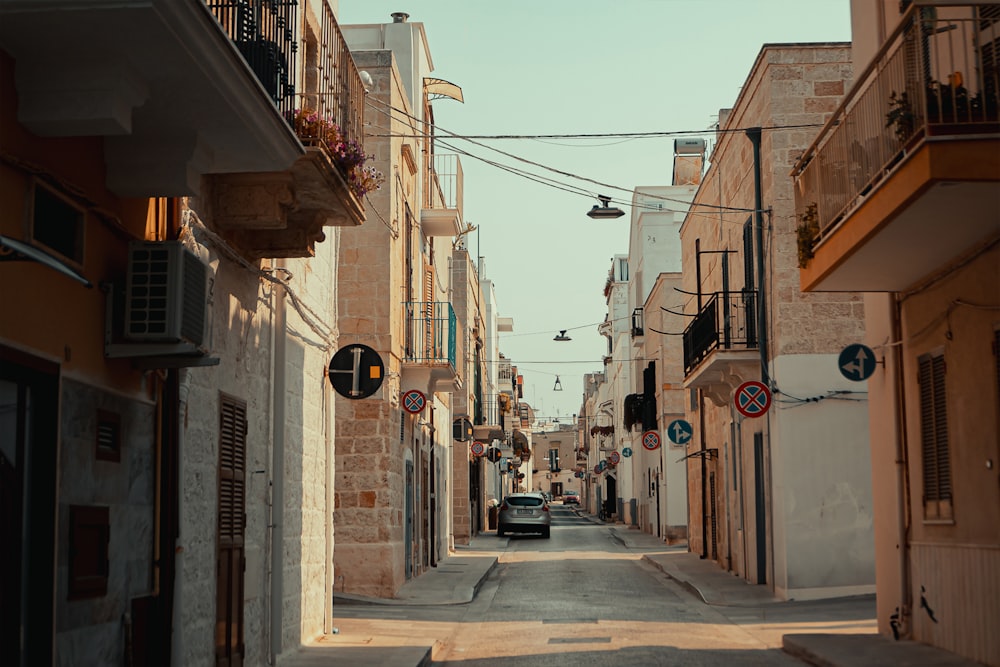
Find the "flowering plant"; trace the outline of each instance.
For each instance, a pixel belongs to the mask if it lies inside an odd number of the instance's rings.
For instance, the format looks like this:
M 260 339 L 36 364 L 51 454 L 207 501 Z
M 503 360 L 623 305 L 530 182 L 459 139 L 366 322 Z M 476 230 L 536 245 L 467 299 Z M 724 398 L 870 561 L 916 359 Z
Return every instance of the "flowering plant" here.
M 320 146 L 326 150 L 339 170 L 346 176 L 351 191 L 359 198 L 372 191 L 379 189 L 384 181 L 384 175 L 373 166 L 365 166 L 365 162 L 375 157 L 366 155 L 361 144 L 356 140 L 346 138 L 341 129 L 335 122 L 309 109 L 297 109 L 287 113 L 286 117 L 296 134 L 305 145 Z

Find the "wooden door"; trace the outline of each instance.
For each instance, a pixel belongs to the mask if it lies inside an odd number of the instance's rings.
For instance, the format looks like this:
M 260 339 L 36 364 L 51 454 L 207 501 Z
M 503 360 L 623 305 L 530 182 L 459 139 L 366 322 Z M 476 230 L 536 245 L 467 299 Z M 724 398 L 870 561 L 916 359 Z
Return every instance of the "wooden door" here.
M 218 486 L 218 529 L 216 648 L 216 665 L 227 667 L 239 667 L 243 664 L 244 652 L 243 604 L 245 559 L 244 554 L 245 508 L 245 459 L 247 424 L 246 415 L 246 403 L 230 396 L 220 395 L 219 469 Z

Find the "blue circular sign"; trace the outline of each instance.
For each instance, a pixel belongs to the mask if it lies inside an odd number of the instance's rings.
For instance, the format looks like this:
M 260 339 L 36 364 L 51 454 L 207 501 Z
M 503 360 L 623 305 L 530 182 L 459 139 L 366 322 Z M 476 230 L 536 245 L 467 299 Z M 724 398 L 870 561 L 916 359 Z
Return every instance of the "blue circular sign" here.
M 622 451 L 622 456 L 626 458 L 628 458 L 632 456 L 633 452 L 631 448 L 629 447 L 624 447 Z
M 668 425 L 667 430 L 668 439 L 673 443 L 679 445 L 685 445 L 693 437 L 693 429 L 690 423 L 682 419 L 676 419 Z
M 846 378 L 853 381 L 863 381 L 869 378 L 873 373 L 877 362 L 873 351 L 868 347 L 862 344 L 850 344 L 839 354 L 838 366 L 842 375 Z

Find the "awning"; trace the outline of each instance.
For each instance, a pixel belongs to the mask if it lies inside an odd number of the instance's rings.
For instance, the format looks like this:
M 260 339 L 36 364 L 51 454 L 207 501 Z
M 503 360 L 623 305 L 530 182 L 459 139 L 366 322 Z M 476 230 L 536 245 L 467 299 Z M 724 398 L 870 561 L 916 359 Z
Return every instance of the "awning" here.
M 462 89 L 457 85 L 442 79 L 430 77 L 423 78 L 424 86 L 424 90 L 428 95 L 430 100 L 445 98 L 449 98 L 464 103 Z
M 79 282 L 89 289 L 93 287 L 92 283 L 74 269 L 55 256 L 26 243 L 0 235 L 0 261 L 35 261 L 59 272 Z

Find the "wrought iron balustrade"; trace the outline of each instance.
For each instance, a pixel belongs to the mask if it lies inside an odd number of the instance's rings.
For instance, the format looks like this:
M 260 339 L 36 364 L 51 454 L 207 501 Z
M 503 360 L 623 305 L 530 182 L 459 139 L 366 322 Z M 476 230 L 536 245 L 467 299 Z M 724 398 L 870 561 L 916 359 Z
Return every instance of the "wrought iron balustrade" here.
M 447 302 L 418 301 L 420 302 L 404 302 L 405 350 L 405 362 L 428 365 L 449 364 L 454 368 L 456 359 L 456 339 L 457 329 L 455 312 L 451 304 Z
M 854 85 L 810 147 L 803 154 L 791 172 L 797 186 L 797 207 L 800 213 L 815 203 L 819 229 L 816 241 L 825 236 L 898 163 L 904 152 L 926 137 L 953 135 L 992 134 L 1000 133 L 1000 5 L 950 5 L 930 6 L 913 4 L 867 68 L 856 76 Z
M 435 154 L 426 175 L 427 179 L 426 188 L 427 200 L 424 208 L 433 209 L 455 209 L 462 210 L 464 199 L 464 176 L 460 159 L 458 155 L 450 154 Z
M 714 292 L 683 333 L 684 359 L 685 376 L 687 375 L 712 352 L 717 349 L 729 350 L 734 349 L 753 349 L 757 347 L 756 326 L 756 290 Z
M 206 4 L 242 55 L 274 103 L 279 113 L 291 123 L 294 111 L 298 108 L 311 110 L 339 127 L 345 140 L 363 143 L 363 115 L 365 92 L 363 84 L 333 11 L 327 0 L 322 0 L 317 4 L 320 24 L 318 43 L 307 49 L 304 36 L 295 32 L 299 22 L 297 11 L 300 4 L 298 0 L 205 0 Z M 306 82 L 307 92 L 301 92 L 296 89 L 298 53 L 308 53 L 310 74 Z

